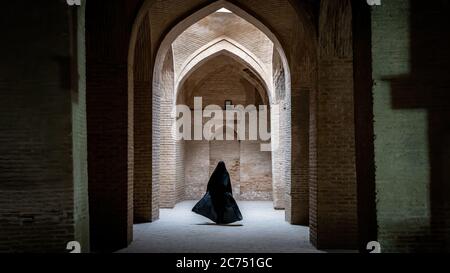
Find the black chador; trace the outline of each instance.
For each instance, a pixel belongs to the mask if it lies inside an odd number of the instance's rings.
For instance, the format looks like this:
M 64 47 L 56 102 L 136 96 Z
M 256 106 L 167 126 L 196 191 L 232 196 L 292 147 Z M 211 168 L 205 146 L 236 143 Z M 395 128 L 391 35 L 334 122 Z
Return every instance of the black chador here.
M 192 211 L 208 218 L 218 224 L 227 224 L 242 220 L 242 216 L 237 204 L 232 195 L 232 188 L 229 174 L 223 161 L 220 161 L 211 176 L 207 186 L 207 192 L 203 197 L 194 207 Z

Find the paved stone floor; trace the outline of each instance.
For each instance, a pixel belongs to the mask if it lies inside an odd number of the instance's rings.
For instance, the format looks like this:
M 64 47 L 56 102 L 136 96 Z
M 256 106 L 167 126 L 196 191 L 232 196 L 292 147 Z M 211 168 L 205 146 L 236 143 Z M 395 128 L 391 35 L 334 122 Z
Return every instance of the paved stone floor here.
M 217 225 L 207 219 L 190 211 L 196 201 L 185 201 L 176 205 L 175 209 L 160 209 L 160 220 L 150 223 L 134 225 L 134 239 L 131 246 L 118 252 L 137 253 L 153 253 L 157 252 L 166 253 L 196 253 L 200 252 L 207 253 L 221 252 L 230 253 L 274 253 L 319 252 L 309 242 L 309 227 L 291 225 L 284 220 L 284 210 L 273 210 L 272 202 L 259 202 L 242 201 L 238 203 L 244 219 L 231 225 Z

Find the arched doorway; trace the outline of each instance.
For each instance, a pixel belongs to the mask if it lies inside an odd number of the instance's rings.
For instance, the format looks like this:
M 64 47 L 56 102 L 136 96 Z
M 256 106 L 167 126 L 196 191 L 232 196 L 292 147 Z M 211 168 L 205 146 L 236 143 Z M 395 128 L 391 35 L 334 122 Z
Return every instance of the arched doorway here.
M 153 116 L 160 115 L 159 123 L 160 148 L 160 160 L 164 159 L 164 163 L 159 163 L 160 168 L 158 172 L 165 179 L 158 179 L 160 194 L 160 206 L 165 207 L 172 207 L 179 201 L 182 194 L 183 177 L 178 174 L 183 172 L 182 165 L 177 163 L 182 151 L 181 145 L 174 140 L 173 119 L 174 106 L 180 87 L 188 76 L 200 66 L 209 59 L 219 54 L 227 54 L 236 60 L 246 65 L 247 77 L 252 77 L 262 88 L 258 88 L 258 92 L 268 92 L 263 96 L 271 111 L 270 124 L 273 142 L 265 145 L 272 149 L 273 192 L 274 208 L 285 208 L 286 185 L 289 184 L 290 174 L 289 161 L 284 158 L 290 156 L 290 108 L 285 106 L 290 105 L 290 75 L 286 57 L 280 43 L 274 34 L 266 27 L 253 17 L 238 7 L 226 1 L 218 1 L 201 9 L 179 23 L 166 35 L 159 48 L 156 57 L 153 78 L 153 97 L 160 102 L 160 107 L 153 108 Z M 274 83 L 274 58 L 279 64 L 278 68 L 284 72 L 277 75 L 277 84 Z M 228 31 L 234 27 L 240 31 Z M 159 137 L 154 135 L 154 140 Z
M 261 83 L 255 79 L 253 72 L 249 72 L 248 67 L 245 63 L 239 62 L 228 54 L 220 54 L 207 60 L 191 74 L 182 86 L 178 94 L 177 105 L 187 105 L 188 109 L 193 109 L 195 105 L 194 99 L 202 99 L 204 109 L 208 105 L 216 105 L 219 109 L 223 109 L 227 101 L 233 104 L 242 105 L 242 109 L 248 109 L 244 122 L 245 128 L 241 129 L 237 119 L 228 123 L 225 116 L 229 114 L 226 109 L 217 128 L 211 128 L 214 132 L 210 137 L 204 136 L 204 140 L 188 139 L 183 140 L 181 144 L 184 148 L 184 160 L 183 164 L 185 174 L 184 181 L 180 181 L 185 187 L 185 195 L 184 199 L 193 200 L 199 199 L 203 194 L 209 177 L 219 160 L 224 160 L 231 174 L 234 187 L 235 198 L 242 200 L 273 200 L 272 161 L 272 151 L 262 151 L 261 147 L 265 142 L 257 139 L 253 140 L 248 139 L 251 118 L 264 114 L 253 105 L 261 105 L 268 100 L 267 93 Z M 240 130 L 244 130 L 245 137 L 240 138 Z M 208 121 L 204 120 L 203 127 L 205 127 Z M 264 115 L 269 116 L 270 112 Z
M 273 52 L 274 63 L 271 70 L 275 77 L 273 90 L 281 98 L 289 97 L 290 83 L 300 84 L 302 77 L 297 74 L 291 80 L 288 72 L 293 68 L 288 66 L 287 59 L 298 58 L 303 53 L 294 53 L 302 48 L 296 45 L 286 52 L 281 49 L 281 44 L 290 47 L 291 34 L 301 37 L 305 36 L 304 41 L 315 42 L 311 35 L 312 22 L 300 16 L 288 1 L 278 2 L 276 6 L 270 7 L 271 3 L 265 2 L 250 6 L 246 3 L 232 4 L 225 1 L 208 2 L 198 5 L 192 3 L 180 5 L 167 1 L 163 3 L 148 0 L 140 8 L 136 17 L 130 14 L 119 18 L 111 15 L 120 15 L 121 6 L 110 5 L 106 8 L 94 2 L 89 2 L 86 12 L 88 34 L 87 41 L 88 93 L 88 140 L 90 148 L 88 152 L 89 170 L 89 185 L 92 249 L 105 249 L 123 247 L 132 241 L 132 224 L 156 220 L 159 212 L 159 194 L 161 177 L 160 164 L 161 131 L 154 128 L 160 128 L 161 113 L 150 109 L 161 109 L 161 86 L 153 86 L 153 82 L 172 81 L 168 72 L 161 79 L 155 79 L 153 71 L 160 71 L 164 62 L 169 65 L 163 68 L 170 71 L 170 55 L 159 57 L 158 48 L 167 48 L 182 31 L 202 18 L 224 7 L 249 22 L 273 41 L 277 52 Z M 273 164 L 273 178 L 279 177 L 286 181 L 286 191 L 280 189 L 279 200 L 283 200 L 283 194 L 288 201 L 283 205 L 286 209 L 286 218 L 294 223 L 296 212 L 291 209 L 299 194 L 298 190 L 292 191 L 297 183 L 290 178 L 301 179 L 294 174 L 300 169 L 291 165 L 291 150 L 281 150 L 271 158 L 278 158 L 282 165 Z M 124 37 L 129 37 L 128 61 L 124 62 L 122 49 L 126 47 L 123 43 L 107 47 L 101 44 L 107 37 L 100 36 L 104 28 L 117 30 L 111 35 L 122 42 Z M 290 123 L 286 122 L 279 125 L 287 135 L 284 139 L 288 148 L 291 142 Z M 279 120 L 290 120 L 291 103 L 287 101 L 279 106 L 287 118 Z M 286 23 L 297 27 L 299 20 L 304 23 L 308 30 L 298 29 L 294 31 L 286 31 Z M 102 73 L 116 73 L 117 83 L 105 82 Z M 270 17 L 271 13 L 284 14 L 284 24 Z M 89 18 L 104 16 L 103 24 L 90 23 Z M 292 155 L 296 155 L 300 151 L 307 155 L 307 151 L 294 144 Z M 312 57 L 303 64 L 294 66 L 298 71 L 311 64 Z M 127 25 L 134 25 L 129 33 L 123 29 Z M 111 115 L 105 114 L 114 111 L 114 122 L 109 122 Z M 127 78 L 129 82 L 124 90 L 123 83 Z M 255 18 L 260 17 L 270 28 Z M 255 17 L 244 11 L 251 10 Z M 121 217 L 111 217 L 119 212 Z M 308 136 L 306 131 L 299 138 Z M 169 9 L 175 5 L 179 9 Z M 316 52 L 312 50 L 304 56 Z M 107 147 L 117 147 L 113 151 Z M 109 64 L 103 63 L 108 58 Z M 116 68 L 107 72 L 108 68 Z M 104 173 L 112 174 L 105 177 Z M 108 27 L 114 25 L 122 27 Z
M 107 180 L 119 190 L 115 193 L 102 182 L 101 172 L 91 172 L 94 179 L 90 178 L 91 214 L 96 223 L 90 226 L 94 229 L 100 231 L 106 228 L 111 229 L 111 219 L 99 216 L 119 210 L 124 214 L 115 220 L 120 228 L 111 230 L 111 236 L 104 236 L 99 232 L 94 232 L 93 238 L 106 237 L 98 242 L 107 241 L 117 245 L 122 245 L 130 242 L 132 238 L 131 223 L 151 221 L 158 218 L 160 200 L 161 162 L 161 131 L 153 128 L 161 128 L 161 119 L 160 112 L 149 109 L 163 109 L 162 98 L 172 102 L 174 98 L 162 97 L 161 85 L 152 85 L 163 81 L 172 82 L 171 73 L 165 73 L 159 79 L 151 72 L 161 70 L 172 71 L 170 53 L 161 58 L 157 48 L 170 48 L 165 40 L 173 40 L 177 36 L 169 34 L 180 32 L 200 19 L 223 7 L 242 17 L 268 36 L 274 44 L 273 61 L 271 69 L 273 79 L 272 90 L 274 97 L 284 100 L 279 105 L 282 118 L 275 116 L 286 137 L 279 136 L 285 143 L 284 147 L 291 147 L 273 155 L 272 167 L 274 179 L 285 180 L 285 190 L 281 189 L 279 200 L 283 200 L 285 196 L 286 219 L 292 223 L 299 223 L 304 219 L 308 219 L 308 174 L 308 130 L 299 130 L 300 127 L 308 129 L 308 123 L 299 123 L 300 117 L 309 112 L 307 93 L 315 88 L 314 80 L 316 43 L 313 24 L 301 9 L 287 1 L 281 1 L 274 5 L 268 2 L 253 4 L 236 2 L 234 5 L 222 0 L 211 3 L 180 5 L 167 2 L 161 3 L 148 0 L 142 6 L 136 20 L 131 16 L 113 22 L 134 21 L 132 31 L 123 37 L 130 37 L 128 64 L 124 66 L 121 58 L 117 58 L 118 80 L 123 80 L 124 67 L 128 72 L 128 90 L 124 95 L 121 85 L 110 85 L 111 89 L 122 90 L 116 94 L 120 109 L 124 110 L 124 101 L 127 110 L 120 112 L 120 123 L 111 124 L 111 131 L 108 137 L 94 126 L 106 118 L 96 119 L 94 115 L 90 117 L 90 143 L 100 139 L 104 144 L 113 142 L 113 135 L 121 134 L 120 151 L 108 160 L 116 159 L 121 178 L 112 176 Z M 90 74 L 96 76 L 88 88 L 96 88 L 97 81 L 101 75 L 93 72 L 105 70 L 100 59 L 91 66 Z M 109 168 L 107 161 L 94 162 L 99 152 L 94 150 L 90 152 L 90 169 Z M 90 92 L 88 100 L 97 102 L 103 95 Z M 99 207 L 98 197 L 102 195 L 107 196 L 118 196 L 103 201 Z M 270 16 L 276 14 L 286 14 L 282 21 Z M 295 90 L 296 95 L 290 103 L 290 89 Z M 125 154 L 129 154 L 125 164 L 120 158 Z M 96 10 L 87 8 L 87 17 Z M 106 50 L 103 54 L 114 54 L 113 50 Z M 91 26 L 88 28 L 100 30 L 101 26 Z M 88 41 L 88 49 L 95 46 Z M 114 243 L 111 238 L 122 238 Z M 291 116 L 291 106 L 296 114 Z M 112 200 L 122 200 L 114 205 Z M 178 9 L 167 9 L 176 5 Z M 93 63 L 88 54 L 88 62 Z M 127 144 L 127 149 L 123 149 L 123 144 Z M 282 51 L 282 45 L 288 50 Z M 307 205 L 299 206 L 300 202 Z M 251 11 L 251 15 L 245 11 Z M 127 179 L 123 179 L 124 173 Z

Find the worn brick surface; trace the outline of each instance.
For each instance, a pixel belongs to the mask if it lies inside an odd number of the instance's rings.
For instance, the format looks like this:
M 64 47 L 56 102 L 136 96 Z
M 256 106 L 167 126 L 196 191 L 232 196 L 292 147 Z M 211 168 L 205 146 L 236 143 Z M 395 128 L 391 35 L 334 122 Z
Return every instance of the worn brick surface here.
M 357 211 L 354 122 L 353 77 L 351 9 L 350 1 L 322 1 L 320 14 L 319 43 L 320 50 L 319 65 L 318 92 L 313 95 L 314 109 L 311 113 L 314 123 L 313 128 L 314 140 L 310 149 L 314 153 L 311 177 L 310 203 L 313 208 L 310 214 L 311 239 L 315 246 L 322 248 L 357 248 Z M 339 29 L 334 28 L 339 24 Z
M 77 33 L 77 12 L 68 13 L 66 2 L 58 1 L 54 3 L 37 3 L 7 2 L 1 9 L 0 29 L 3 35 L 1 48 L 0 83 L 0 232 L 0 252 L 63 252 L 68 241 L 77 239 L 83 243 L 83 250 L 89 250 L 87 227 L 87 189 L 86 164 L 86 136 L 84 108 L 84 80 L 82 76 L 79 83 L 75 75 L 84 69 L 78 70 L 76 51 L 72 50 L 78 47 L 79 54 L 83 54 L 83 44 L 76 45 L 79 38 L 81 44 L 84 33 Z M 78 27 L 82 27 L 83 21 L 81 16 Z
M 52 4 L 9 4 L 3 9 L 2 30 L 6 33 L 0 78 L 2 114 L 1 119 L 0 251 L 63 251 L 68 240 L 90 241 L 92 251 L 112 250 L 124 247 L 132 241 L 132 223 L 157 220 L 160 206 L 170 207 L 189 196 L 202 193 L 211 168 L 227 151 L 236 192 L 243 199 L 274 199 L 277 208 L 286 208 L 286 219 L 293 224 L 310 224 L 310 241 L 319 248 L 357 248 L 357 178 L 355 129 L 354 72 L 351 1 L 322 0 L 319 6 L 310 1 L 233 1 L 264 23 L 279 40 L 285 52 L 289 67 L 283 67 L 275 49 L 260 42 L 267 39 L 239 18 L 233 26 L 213 35 L 210 29 L 200 31 L 200 26 L 219 17 L 206 19 L 171 49 L 168 45 L 165 58 L 153 78 L 156 53 L 163 38 L 181 19 L 210 2 L 199 0 L 147 1 L 145 13 L 138 25 L 134 24 L 143 0 L 90 1 L 86 9 L 86 90 L 84 84 L 82 18 L 78 22 L 79 32 L 75 36 L 65 1 L 58 1 Z M 376 182 L 378 235 L 385 251 L 448 250 L 448 156 L 448 39 L 439 39 L 443 27 L 449 21 L 442 11 L 450 7 L 442 1 L 435 5 L 419 4 L 415 1 L 395 0 L 373 10 L 373 58 Z M 239 40 L 266 64 L 275 85 L 276 102 L 282 109 L 279 119 L 281 150 L 272 154 L 258 152 L 256 143 L 245 142 L 227 144 L 201 142 L 189 144 L 175 141 L 171 135 L 172 107 L 176 99 L 173 84 L 178 70 L 188 54 L 219 34 Z M 242 73 L 242 63 L 235 66 L 228 63 L 206 81 L 186 83 L 188 90 L 184 99 L 193 97 L 198 86 L 204 84 L 211 95 L 206 102 L 222 105 L 226 97 L 233 96 L 233 102 L 267 102 L 259 79 L 252 78 L 252 73 Z M 234 83 L 245 91 L 226 94 L 218 86 L 233 91 Z M 11 9 L 28 11 L 11 20 Z M 79 80 L 68 77 L 75 74 L 73 64 L 78 63 Z M 133 56 L 129 57 L 130 39 L 134 41 Z M 207 153 L 208 158 L 193 157 L 197 153 Z M 195 167 L 208 171 L 196 176 Z M 185 41 L 195 37 L 192 47 Z M 256 26 L 259 22 L 247 17 Z M 130 58 L 135 62 L 128 68 Z M 242 27 L 245 31 L 232 31 Z
M 372 39 L 374 92 L 374 112 L 377 218 L 379 240 L 385 252 L 433 252 L 449 250 L 449 182 L 448 170 L 449 109 L 449 93 L 450 83 L 448 75 L 450 67 L 449 38 L 448 28 L 444 27 L 449 24 L 448 12 L 450 8 L 449 3 L 441 1 L 432 4 L 418 1 L 395 0 L 385 4 L 384 9 L 375 9 L 372 13 Z

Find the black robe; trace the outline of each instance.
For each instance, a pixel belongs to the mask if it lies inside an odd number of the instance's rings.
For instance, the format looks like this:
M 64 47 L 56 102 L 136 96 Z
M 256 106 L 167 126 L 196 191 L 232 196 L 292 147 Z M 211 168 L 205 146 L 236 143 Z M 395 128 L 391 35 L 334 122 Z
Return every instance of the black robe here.
M 232 195 L 232 191 L 230 177 L 223 161 L 220 161 L 210 178 L 207 187 L 207 192 L 199 202 L 193 207 L 192 211 L 208 218 L 218 224 L 227 224 L 242 220 L 242 216 L 237 204 Z

